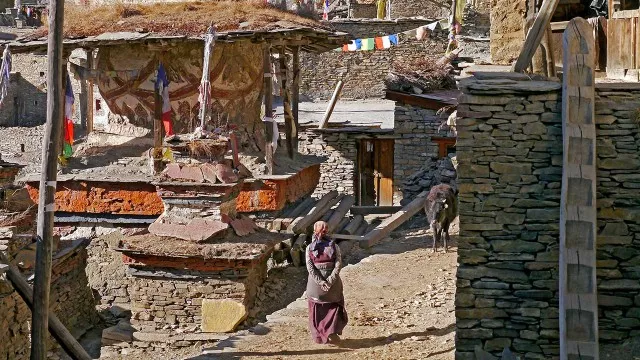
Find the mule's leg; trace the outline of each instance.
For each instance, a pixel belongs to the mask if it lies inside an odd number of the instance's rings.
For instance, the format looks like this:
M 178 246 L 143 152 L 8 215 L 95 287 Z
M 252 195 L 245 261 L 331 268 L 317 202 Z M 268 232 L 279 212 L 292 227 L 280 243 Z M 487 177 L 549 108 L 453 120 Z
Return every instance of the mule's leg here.
M 443 231 L 443 236 L 442 236 L 444 244 L 444 250 L 446 254 L 448 251 L 448 242 L 450 241 L 449 232 L 450 223 L 448 222 L 444 224 Z
M 432 252 L 435 253 L 436 251 L 437 245 L 437 241 L 439 241 L 440 234 L 440 230 L 436 224 L 432 224 L 431 227 L 432 232 L 433 240 Z

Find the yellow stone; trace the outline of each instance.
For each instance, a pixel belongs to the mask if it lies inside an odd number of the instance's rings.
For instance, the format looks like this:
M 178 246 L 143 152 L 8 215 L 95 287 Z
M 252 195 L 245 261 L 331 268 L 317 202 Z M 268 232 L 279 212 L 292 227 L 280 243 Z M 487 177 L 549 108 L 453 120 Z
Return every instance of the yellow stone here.
M 202 331 L 216 333 L 230 332 L 234 331 L 239 324 L 247 318 L 247 310 L 243 304 L 235 301 L 226 299 L 222 300 L 203 299 L 202 306 Z

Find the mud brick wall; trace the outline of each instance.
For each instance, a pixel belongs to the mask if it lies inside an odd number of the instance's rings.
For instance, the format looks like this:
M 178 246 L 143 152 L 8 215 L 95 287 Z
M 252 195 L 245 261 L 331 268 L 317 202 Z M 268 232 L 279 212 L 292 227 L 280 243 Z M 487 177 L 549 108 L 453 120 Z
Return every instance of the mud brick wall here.
M 245 269 L 232 269 L 215 272 L 202 273 L 197 271 L 168 269 L 153 269 L 180 276 L 194 276 L 198 279 L 191 280 L 157 277 L 142 277 L 134 276 L 129 290 L 131 295 L 132 325 L 142 332 L 152 332 L 169 328 L 187 330 L 191 332 L 199 332 L 202 318 L 201 311 L 203 299 L 231 299 L 244 304 L 249 312 L 253 304 L 260 286 L 266 277 L 266 263 L 249 270 Z M 220 260 L 222 266 L 228 267 L 229 260 Z
M 399 45 L 383 50 L 345 52 L 337 51 L 331 51 L 321 54 L 302 53 L 301 58 L 301 76 L 300 93 L 302 98 L 313 99 L 330 99 L 338 80 L 343 79 L 345 84 L 341 94 L 341 99 L 379 98 L 383 96 L 385 88 L 384 81 L 393 63 L 398 60 L 409 62 L 423 58 L 428 55 L 441 56 L 444 52 L 447 44 L 446 33 L 442 31 L 438 31 L 425 40 L 419 41 L 414 38 L 401 40 Z M 428 24 L 431 20 L 405 20 L 400 19 L 393 21 L 365 20 L 354 20 L 332 21 L 336 30 L 347 32 L 358 38 L 366 38 L 394 34 Z
M 55 263 L 52 270 L 51 301 L 51 309 L 76 338 L 80 336 L 98 321 L 91 290 L 88 285 L 84 270 L 87 260 L 87 254 L 85 249 L 81 249 L 60 263 Z M 0 349 L 0 359 L 29 359 L 30 350 L 31 312 L 26 304 L 6 279 L 0 278 L 0 338 L 2 342 Z M 58 345 L 50 336 L 48 345 L 51 350 Z
M 519 54 L 525 35 L 523 29 L 527 6 L 527 1 L 523 0 L 490 0 L 490 19 L 490 43 L 491 61 L 495 64 L 509 64 L 516 59 Z
M 354 195 L 357 155 L 357 139 L 352 135 L 344 133 L 322 133 L 311 130 L 307 130 L 299 134 L 299 150 L 301 154 L 310 154 L 327 158 L 320 166 L 320 178 L 317 186 L 312 196 L 318 197 L 324 195 L 332 190 L 336 190 L 342 194 Z
M 505 346 L 527 359 L 558 358 L 559 346 L 558 303 L 558 268 L 559 208 L 562 171 L 562 132 L 559 90 L 532 93 L 526 84 L 516 83 L 502 89 L 494 84 L 484 92 L 466 87 L 458 107 L 457 132 L 458 179 L 460 208 L 459 264 L 456 303 L 457 332 L 456 359 L 474 359 L 473 350 L 477 345 L 497 355 Z M 600 91 L 596 94 L 598 175 L 598 269 L 600 343 L 620 341 L 640 334 L 640 239 L 637 234 L 640 223 L 640 194 L 636 191 L 640 181 L 639 139 L 637 113 L 640 108 L 640 92 Z M 544 87 L 553 88 L 553 84 L 545 82 Z
M 396 138 L 394 146 L 394 204 L 399 204 L 403 198 L 403 194 L 415 192 L 420 185 L 407 183 L 407 179 L 421 169 L 429 160 L 438 158 L 438 144 L 432 141 L 432 136 L 449 136 L 448 126 L 446 126 L 447 114 L 437 115 L 435 110 L 427 109 L 396 102 L 394 117 L 394 134 Z M 410 198 L 403 202 L 411 202 Z M 442 131 L 438 130 L 444 124 Z

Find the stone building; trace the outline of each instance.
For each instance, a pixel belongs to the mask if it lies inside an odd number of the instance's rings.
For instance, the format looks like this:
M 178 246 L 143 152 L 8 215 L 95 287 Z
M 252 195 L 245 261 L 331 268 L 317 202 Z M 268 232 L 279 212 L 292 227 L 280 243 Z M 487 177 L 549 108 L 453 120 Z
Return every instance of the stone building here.
M 477 346 L 498 354 L 505 346 L 526 359 L 556 359 L 559 354 L 559 228 L 563 151 L 560 82 L 541 81 L 534 88 L 529 81 L 515 81 L 483 87 L 492 81 L 473 78 L 463 86 L 456 119 L 460 215 L 459 262 L 456 301 L 457 336 L 456 359 L 475 359 L 474 350 Z M 640 96 L 637 84 L 603 84 L 596 84 L 595 105 L 597 141 L 597 276 L 599 339 L 602 346 L 634 338 L 640 335 L 640 281 L 638 262 L 640 258 L 640 200 L 635 189 L 640 185 L 640 131 L 637 118 Z
M 430 183 L 417 184 L 423 179 L 407 180 L 431 161 L 449 156 L 454 150 L 455 136 L 447 121 L 448 114 L 455 108 L 457 91 L 443 91 L 420 95 L 388 91 L 387 98 L 396 101 L 393 126 L 386 124 L 381 127 L 374 127 L 363 124 L 322 129 L 309 129 L 303 134 L 299 145 L 301 153 L 322 156 L 328 159 L 321 164 L 320 181 L 315 193 L 321 195 L 333 190 L 348 194 L 355 195 L 357 205 L 400 205 L 404 199 L 430 188 Z M 449 111 L 439 112 L 447 107 Z M 455 178 L 455 174 L 450 174 L 451 179 Z

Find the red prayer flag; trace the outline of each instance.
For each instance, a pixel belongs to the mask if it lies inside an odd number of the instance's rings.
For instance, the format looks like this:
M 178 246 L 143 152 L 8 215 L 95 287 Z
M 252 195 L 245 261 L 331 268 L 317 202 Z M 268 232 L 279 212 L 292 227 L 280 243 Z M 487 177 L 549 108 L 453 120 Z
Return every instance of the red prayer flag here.
M 383 43 L 383 39 L 380 37 L 375 37 L 374 42 L 375 40 L 375 45 L 376 49 L 384 49 Z

